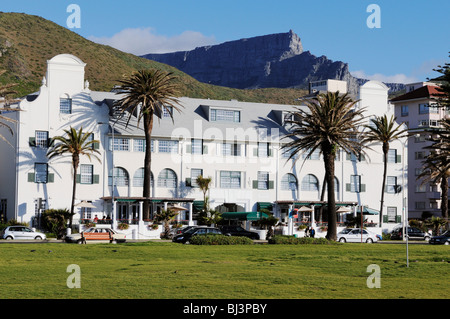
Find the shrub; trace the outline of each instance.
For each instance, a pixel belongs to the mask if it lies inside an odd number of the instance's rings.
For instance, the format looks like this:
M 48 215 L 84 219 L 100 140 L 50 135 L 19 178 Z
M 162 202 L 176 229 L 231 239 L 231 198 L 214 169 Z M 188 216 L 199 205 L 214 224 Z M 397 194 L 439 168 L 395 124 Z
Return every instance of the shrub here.
M 129 228 L 129 225 L 126 223 L 122 223 L 118 224 L 118 229 L 123 230 L 125 230 Z
M 267 242 L 270 244 L 287 244 L 291 245 L 308 244 L 331 244 L 336 242 L 329 241 L 325 238 L 320 238 L 302 237 L 298 238 L 293 236 L 281 235 L 275 235 Z
M 211 234 L 207 235 L 195 235 L 190 239 L 190 243 L 194 245 L 246 245 L 253 244 L 253 242 L 250 238 L 237 236 L 228 236 L 217 234 Z

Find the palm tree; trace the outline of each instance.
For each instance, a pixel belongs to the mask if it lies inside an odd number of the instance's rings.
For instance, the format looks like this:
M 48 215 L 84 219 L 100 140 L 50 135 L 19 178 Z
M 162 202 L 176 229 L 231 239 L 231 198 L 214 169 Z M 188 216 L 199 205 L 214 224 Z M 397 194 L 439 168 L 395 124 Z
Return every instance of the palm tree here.
M 290 112 L 292 115 L 292 120 L 286 122 L 292 125 L 289 132 L 284 138 L 289 138 L 293 140 L 283 146 L 291 154 L 288 160 L 295 157 L 296 153 L 306 150 L 310 156 L 317 148 L 323 154 L 326 182 L 327 182 L 328 222 L 329 225 L 326 239 L 335 241 L 337 236 L 337 223 L 335 194 L 334 190 L 335 184 L 335 160 L 336 154 L 339 148 L 356 154 L 363 152 L 361 141 L 357 127 L 362 126 L 363 116 L 363 109 L 357 109 L 354 107 L 357 102 L 346 94 L 328 92 L 325 94 L 320 94 L 311 99 L 302 99 L 308 110 L 304 110 L 297 107 L 295 111 Z
M 382 147 L 384 163 L 384 167 L 381 191 L 380 210 L 380 221 L 379 219 L 380 226 L 382 225 L 383 217 L 382 218 L 383 212 L 384 198 L 386 181 L 388 162 L 388 155 L 390 147 L 390 143 L 401 138 L 407 137 L 408 133 L 408 129 L 402 129 L 402 125 L 396 125 L 396 119 L 393 115 L 388 119 L 386 114 L 382 116 L 377 116 L 373 119 L 370 120 L 370 124 L 365 126 L 368 130 L 364 138 L 363 143 L 381 143 Z
M 164 226 L 164 231 L 161 238 L 170 239 L 170 227 L 169 222 L 175 218 L 177 216 L 178 212 L 176 212 L 170 209 L 166 209 L 168 210 L 163 210 L 159 213 L 155 215 L 155 222 L 162 222 Z
M 211 177 L 204 177 L 201 175 L 199 175 L 196 180 L 196 183 L 203 193 L 204 202 L 203 209 L 206 213 L 208 211 L 209 207 L 208 199 L 207 195 L 206 195 L 209 189 L 212 179 Z
M 173 110 L 181 111 L 178 106 L 179 102 L 176 96 L 178 92 L 175 82 L 175 77 L 170 73 L 151 69 L 153 70 L 141 70 L 132 74 L 130 77 L 119 81 L 120 85 L 116 88 L 123 97 L 117 101 L 116 105 L 119 111 L 123 113 L 128 112 L 128 117 L 127 126 L 134 113 L 138 120 L 138 125 L 143 118 L 146 145 L 144 163 L 144 173 L 143 198 L 150 198 L 151 176 L 151 138 L 153 126 L 153 114 L 163 114 L 165 110 L 173 120 Z M 144 214 L 144 219 L 149 219 L 149 203 L 146 199 L 143 206 Z
M 47 157 L 51 159 L 58 156 L 62 156 L 66 154 L 71 155 L 72 159 L 73 178 L 72 197 L 70 213 L 69 228 L 72 228 L 72 217 L 74 214 L 74 206 L 76 191 L 76 174 L 80 161 L 80 156 L 87 156 L 91 161 L 91 156 L 95 158 L 101 163 L 100 159 L 95 155 L 101 153 L 93 147 L 93 143 L 100 143 L 96 140 L 89 140 L 92 133 L 90 132 L 83 132 L 82 127 L 77 131 L 72 127 L 68 130 L 64 130 L 67 136 L 57 136 L 52 139 L 52 145 L 47 153 Z

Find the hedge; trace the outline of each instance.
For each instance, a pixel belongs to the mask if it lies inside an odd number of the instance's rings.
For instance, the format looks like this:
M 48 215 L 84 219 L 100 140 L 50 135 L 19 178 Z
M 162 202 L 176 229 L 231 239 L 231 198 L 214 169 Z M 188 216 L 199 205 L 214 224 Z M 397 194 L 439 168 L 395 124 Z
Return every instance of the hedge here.
M 302 237 L 298 238 L 293 236 L 283 235 L 275 235 L 267 242 L 270 244 L 289 244 L 293 245 L 306 244 L 317 244 L 321 245 L 328 244 L 333 244 L 336 242 L 329 241 L 325 238 L 320 238 Z
M 228 236 L 217 234 L 216 235 L 212 234 L 206 235 L 194 235 L 190 240 L 190 244 L 197 245 L 249 245 L 254 243 L 250 238 L 237 236 Z

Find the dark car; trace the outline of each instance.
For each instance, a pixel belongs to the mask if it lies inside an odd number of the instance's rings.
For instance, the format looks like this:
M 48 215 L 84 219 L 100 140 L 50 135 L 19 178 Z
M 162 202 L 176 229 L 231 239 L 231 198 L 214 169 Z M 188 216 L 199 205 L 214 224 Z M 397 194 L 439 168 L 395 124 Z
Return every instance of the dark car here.
M 224 235 L 235 236 L 244 236 L 249 238 L 253 240 L 259 240 L 260 238 L 259 234 L 258 233 L 245 230 L 244 228 L 240 226 L 231 225 L 221 226 L 221 230 Z
M 450 245 L 450 230 L 446 231 L 446 232 L 439 236 L 434 236 L 430 239 L 429 244 L 437 244 Z
M 218 228 L 210 227 L 204 227 L 198 226 L 200 227 L 193 227 L 184 232 L 184 233 L 176 235 L 177 236 L 173 237 L 172 241 L 178 243 L 182 243 L 186 244 L 190 243 L 190 240 L 192 236 L 196 235 L 217 234 L 222 234 L 222 233 Z
M 424 240 L 429 241 L 431 237 L 430 234 L 424 232 L 417 228 L 413 227 L 408 227 L 408 238 L 414 240 Z M 403 227 L 398 227 L 394 229 L 393 229 L 391 233 L 391 239 L 401 239 L 403 238 L 402 234 L 403 230 Z

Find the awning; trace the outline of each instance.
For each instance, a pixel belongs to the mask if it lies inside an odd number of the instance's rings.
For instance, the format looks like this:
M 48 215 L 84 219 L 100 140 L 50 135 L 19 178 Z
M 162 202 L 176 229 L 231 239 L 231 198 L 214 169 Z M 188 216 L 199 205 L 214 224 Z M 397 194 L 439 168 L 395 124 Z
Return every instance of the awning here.
M 272 210 L 273 206 L 272 203 L 268 202 L 259 202 L 258 201 L 257 206 L 258 211 L 263 209 Z
M 193 201 L 193 207 L 195 211 L 202 211 L 204 207 L 204 201 Z
M 363 215 L 378 215 L 379 213 L 380 212 L 374 209 L 372 209 L 368 207 L 364 207 L 363 210 Z M 360 209 L 356 211 L 359 213 L 362 211 Z
M 267 218 L 270 217 L 266 214 L 261 212 L 226 212 L 221 215 L 224 220 L 247 220 L 252 221 L 259 220 L 263 218 Z
M 96 208 L 92 203 L 85 201 L 81 201 L 81 202 L 73 206 L 79 207 L 86 208 Z

